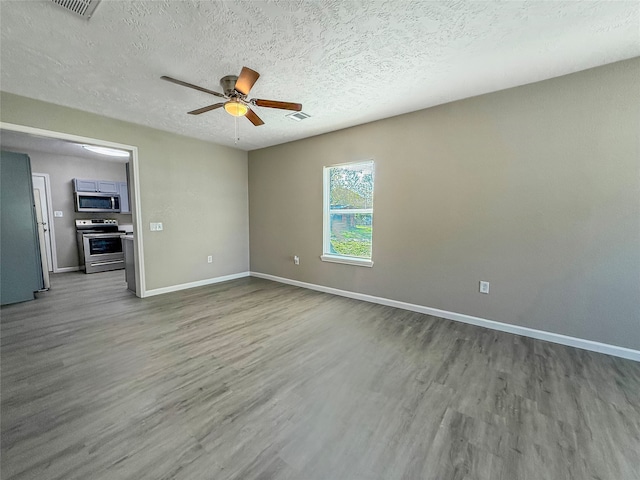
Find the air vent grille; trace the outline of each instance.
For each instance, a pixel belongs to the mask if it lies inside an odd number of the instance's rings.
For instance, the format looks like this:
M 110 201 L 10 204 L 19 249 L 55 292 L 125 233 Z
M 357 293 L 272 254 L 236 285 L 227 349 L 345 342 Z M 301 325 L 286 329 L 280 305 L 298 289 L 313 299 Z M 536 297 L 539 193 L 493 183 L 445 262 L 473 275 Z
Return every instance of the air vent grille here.
M 294 120 L 299 121 L 309 118 L 311 116 L 301 111 L 298 112 L 295 112 L 287 115 L 287 117 L 288 117 Z
M 54 3 L 70 11 L 83 18 L 89 19 L 93 14 L 97 6 L 101 0 L 50 0 Z

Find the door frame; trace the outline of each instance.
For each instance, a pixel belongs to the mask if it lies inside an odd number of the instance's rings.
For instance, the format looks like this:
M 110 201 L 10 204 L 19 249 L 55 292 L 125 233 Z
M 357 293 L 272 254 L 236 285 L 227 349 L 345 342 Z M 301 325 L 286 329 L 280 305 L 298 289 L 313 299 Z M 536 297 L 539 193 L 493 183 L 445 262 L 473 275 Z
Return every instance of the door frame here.
M 49 221 L 47 227 L 49 230 L 50 235 L 51 261 L 53 273 L 60 273 L 58 267 L 56 247 L 54 220 L 51 195 L 50 175 L 46 173 L 42 173 L 32 172 L 32 176 L 44 177 L 45 189 L 45 199 L 47 206 L 47 213 Z
M 131 152 L 130 165 L 130 183 L 129 187 L 133 203 L 131 211 L 134 230 L 134 249 L 136 254 L 134 261 L 136 280 L 136 296 L 143 298 L 146 296 L 143 244 L 142 240 L 143 236 L 140 195 L 139 168 L 139 163 L 138 150 L 137 146 L 118 143 L 94 138 L 86 137 L 21 125 L 4 122 L 0 122 L 0 129 L 57 139 L 127 150 Z

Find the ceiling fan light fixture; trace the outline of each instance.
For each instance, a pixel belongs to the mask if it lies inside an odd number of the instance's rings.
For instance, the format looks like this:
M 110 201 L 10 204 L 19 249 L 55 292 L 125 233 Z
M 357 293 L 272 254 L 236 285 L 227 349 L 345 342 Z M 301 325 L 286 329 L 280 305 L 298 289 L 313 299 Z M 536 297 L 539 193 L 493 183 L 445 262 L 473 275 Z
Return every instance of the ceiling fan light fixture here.
M 233 99 L 225 103 L 224 106 L 225 111 L 231 115 L 237 117 L 245 116 L 249 108 L 244 104 L 237 100 Z

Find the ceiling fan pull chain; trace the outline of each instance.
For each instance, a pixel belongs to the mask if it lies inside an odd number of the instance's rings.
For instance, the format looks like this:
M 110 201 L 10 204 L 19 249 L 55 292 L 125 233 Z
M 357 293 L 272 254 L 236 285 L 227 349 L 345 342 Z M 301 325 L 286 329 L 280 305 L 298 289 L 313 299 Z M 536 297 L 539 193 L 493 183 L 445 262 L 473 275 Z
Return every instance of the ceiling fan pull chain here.
M 237 145 L 239 141 L 238 128 L 238 117 L 234 117 L 235 123 L 235 135 L 234 144 Z

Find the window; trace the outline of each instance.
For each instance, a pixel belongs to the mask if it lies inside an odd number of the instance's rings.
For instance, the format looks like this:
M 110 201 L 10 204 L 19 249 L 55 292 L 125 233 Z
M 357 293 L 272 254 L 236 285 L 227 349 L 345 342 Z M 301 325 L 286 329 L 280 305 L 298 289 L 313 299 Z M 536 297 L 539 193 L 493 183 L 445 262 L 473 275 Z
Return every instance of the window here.
M 324 208 L 323 253 L 321 259 L 325 261 L 372 267 L 373 194 L 374 184 L 374 161 L 355 163 L 324 167 Z

